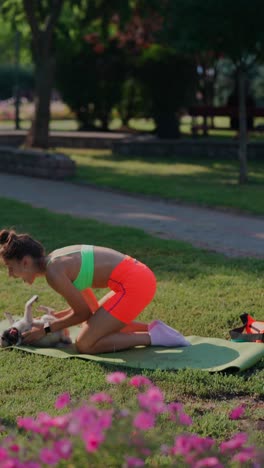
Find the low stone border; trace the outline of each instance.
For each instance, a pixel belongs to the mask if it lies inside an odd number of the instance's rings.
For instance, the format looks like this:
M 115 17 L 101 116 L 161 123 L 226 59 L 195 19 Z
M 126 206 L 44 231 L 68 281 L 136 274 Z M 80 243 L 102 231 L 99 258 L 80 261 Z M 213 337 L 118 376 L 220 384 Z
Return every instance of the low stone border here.
M 164 156 L 173 158 L 177 157 L 215 159 L 238 159 L 238 142 L 237 138 L 232 140 L 212 140 L 204 137 L 171 139 L 158 139 L 156 136 L 147 134 L 129 136 L 125 133 L 105 132 L 51 132 L 49 139 L 51 147 L 91 148 L 110 149 L 116 153 L 124 156 L 133 157 L 141 157 Z M 6 145 L 16 147 L 23 144 L 26 135 L 26 131 L 21 130 L 19 131 L 0 131 L 0 145 Z M 248 155 L 249 159 L 264 160 L 264 142 L 257 141 L 248 143 Z
M 121 132 L 88 132 L 68 131 L 70 132 L 62 131 L 51 131 L 49 135 L 49 147 L 52 148 L 60 147 L 69 148 L 88 148 L 111 149 L 113 141 L 115 141 L 124 138 L 128 135 Z M 25 130 L 0 130 L 0 145 L 18 147 L 24 144 L 27 133 Z
M 34 150 L 22 150 L 7 146 L 0 146 L 0 171 L 2 172 L 15 173 L 35 177 L 54 179 L 64 179 L 74 175 L 76 167 L 75 162 L 71 160 L 68 156 L 62 154 L 50 153 Z
M 230 141 L 219 141 L 200 138 L 195 138 L 189 139 L 181 138 L 177 140 L 161 140 L 152 136 L 141 136 L 134 138 L 125 138 L 125 139 L 113 142 L 112 147 L 113 151 L 121 156 L 136 157 L 143 157 L 164 156 L 173 158 L 176 157 L 218 159 L 238 159 L 238 140 Z M 248 157 L 253 159 L 264 160 L 264 142 L 252 142 L 248 144 Z

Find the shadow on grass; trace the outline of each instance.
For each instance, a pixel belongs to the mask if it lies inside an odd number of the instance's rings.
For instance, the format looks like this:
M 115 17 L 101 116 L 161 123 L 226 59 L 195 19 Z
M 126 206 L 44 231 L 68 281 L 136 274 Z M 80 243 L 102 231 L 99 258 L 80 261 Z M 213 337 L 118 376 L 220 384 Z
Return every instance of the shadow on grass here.
M 238 161 L 234 160 L 228 161 L 211 161 L 200 159 L 178 158 L 138 157 L 133 158 L 114 154 L 98 154 L 93 157 L 95 164 L 91 164 L 85 155 L 78 156 L 77 171 L 78 169 L 78 178 L 90 180 L 104 181 L 114 182 L 116 177 L 119 179 L 119 184 L 122 184 L 122 173 L 126 181 L 132 178 L 138 188 L 141 181 L 150 177 L 155 187 L 155 180 L 165 183 L 173 179 L 174 185 L 176 181 L 183 185 L 201 186 L 205 184 L 209 186 L 217 183 L 221 185 L 224 184 L 233 188 L 236 186 L 240 188 L 238 183 L 239 165 Z M 264 179 L 264 164 L 260 163 L 251 162 L 249 169 L 250 185 L 263 185 Z M 163 170 L 167 166 L 173 166 L 174 173 L 164 173 Z M 160 171 L 156 173 L 155 165 L 160 167 Z M 130 167 L 135 162 L 133 170 Z M 139 167 L 142 162 L 144 168 Z M 130 166 L 125 166 L 127 162 Z M 140 163 L 137 168 L 137 162 Z M 96 164 L 98 160 L 98 167 Z

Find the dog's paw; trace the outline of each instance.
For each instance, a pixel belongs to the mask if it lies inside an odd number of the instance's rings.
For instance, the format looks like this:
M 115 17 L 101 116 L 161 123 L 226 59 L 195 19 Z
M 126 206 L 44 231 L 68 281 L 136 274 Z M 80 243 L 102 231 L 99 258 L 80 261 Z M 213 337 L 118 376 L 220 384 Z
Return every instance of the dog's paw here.
M 7 320 L 8 318 L 8 320 L 11 325 L 13 324 L 15 320 L 13 318 L 12 314 L 9 312 L 4 312 L 4 315 Z
M 36 295 L 32 296 L 27 302 L 26 305 L 27 307 L 32 305 L 32 304 L 38 300 L 38 295 Z
M 41 305 L 38 307 L 38 311 L 42 311 L 46 313 L 45 314 L 54 316 L 55 311 L 56 310 L 52 308 L 47 306 Z

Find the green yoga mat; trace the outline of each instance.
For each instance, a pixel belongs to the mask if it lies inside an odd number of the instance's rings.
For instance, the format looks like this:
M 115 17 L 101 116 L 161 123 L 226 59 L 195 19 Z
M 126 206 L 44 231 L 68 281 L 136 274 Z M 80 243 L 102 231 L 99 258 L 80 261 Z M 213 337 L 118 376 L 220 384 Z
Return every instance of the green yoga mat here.
M 199 369 L 212 372 L 228 370 L 242 371 L 255 365 L 260 359 L 264 357 L 264 344 L 254 343 L 239 343 L 217 338 L 211 338 L 196 336 L 187 336 L 186 338 L 191 342 L 192 346 L 181 348 L 149 347 L 139 347 L 129 350 L 103 354 L 94 355 L 84 354 L 78 354 L 73 344 L 62 348 L 38 348 L 31 346 L 20 346 L 15 348 L 23 351 L 58 358 L 78 358 L 90 360 L 111 365 L 142 369 L 149 369 L 153 370 L 158 369 L 166 370 L 191 369 Z M 79 327 L 71 327 L 70 331 L 73 341 L 78 333 Z M 7 322 L 3 320 L 0 324 L 0 333 L 8 327 Z

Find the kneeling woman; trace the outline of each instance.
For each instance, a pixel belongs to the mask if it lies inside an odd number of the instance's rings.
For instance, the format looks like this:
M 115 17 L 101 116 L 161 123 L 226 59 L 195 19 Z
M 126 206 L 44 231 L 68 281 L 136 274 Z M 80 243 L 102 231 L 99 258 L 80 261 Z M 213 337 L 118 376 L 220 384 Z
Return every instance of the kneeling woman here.
M 76 341 L 77 350 L 81 353 L 101 353 L 124 349 L 140 345 L 151 345 L 151 338 L 147 325 L 133 322 L 143 309 L 150 303 L 154 296 L 156 288 L 156 282 L 154 274 L 147 266 L 135 259 L 109 248 L 87 245 L 76 245 L 64 247 L 45 255 L 42 244 L 27 234 L 18 234 L 14 231 L 2 230 L 0 234 L 0 254 L 8 270 L 10 277 L 20 278 L 31 285 L 37 277 L 44 276 L 51 287 L 68 301 L 69 309 L 53 324 L 45 324 L 43 328 L 33 330 L 25 334 L 25 343 L 29 344 L 50 332 L 54 332 L 80 323 L 85 322 Z M 96 288 L 110 288 L 111 292 L 98 304 L 95 297 L 90 290 L 91 287 Z
M 148 325 L 133 321 L 153 299 L 156 289 L 156 280 L 152 271 L 145 265 L 137 260 L 112 249 L 98 246 L 84 245 L 74 245 L 61 248 L 46 255 L 42 244 L 27 234 L 18 234 L 14 231 L 2 230 L 0 234 L 0 254 L 8 270 L 10 277 L 20 278 L 31 285 L 36 278 L 44 276 L 49 285 L 67 301 L 69 308 L 63 313 L 58 314 L 59 319 L 51 324 L 46 323 L 43 327 L 24 333 L 24 343 L 29 344 L 42 337 L 47 333 L 54 332 L 77 324 L 84 323 L 76 340 L 76 346 L 79 352 L 91 354 L 111 352 L 126 349 L 140 345 L 175 346 L 185 346 L 189 343 L 175 330 L 157 319 Z M 90 288 L 110 288 L 110 292 L 98 303 Z

